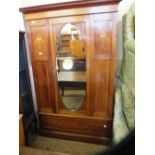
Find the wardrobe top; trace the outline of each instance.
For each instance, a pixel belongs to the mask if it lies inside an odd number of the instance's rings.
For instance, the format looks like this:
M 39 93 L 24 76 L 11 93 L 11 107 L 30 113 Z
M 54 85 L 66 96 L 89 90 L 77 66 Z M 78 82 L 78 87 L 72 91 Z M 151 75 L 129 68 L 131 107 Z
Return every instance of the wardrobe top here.
M 77 1 L 65 2 L 61 3 L 57 3 L 45 5 L 34 6 L 21 8 L 20 7 L 19 11 L 25 14 L 32 13 L 42 12 L 45 11 L 60 10 L 64 9 L 77 8 L 84 7 L 95 6 L 104 5 L 117 4 L 122 0 L 75 0 Z

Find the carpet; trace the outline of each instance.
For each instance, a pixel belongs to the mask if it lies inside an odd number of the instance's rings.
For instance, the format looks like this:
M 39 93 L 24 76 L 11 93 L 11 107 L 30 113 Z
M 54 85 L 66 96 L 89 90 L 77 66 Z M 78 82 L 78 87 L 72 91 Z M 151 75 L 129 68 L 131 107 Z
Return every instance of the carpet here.
M 107 146 L 100 145 L 88 143 L 74 141 L 68 140 L 59 139 L 55 138 L 51 138 L 35 135 L 29 140 L 29 146 L 36 148 L 42 149 L 45 150 L 49 150 L 54 152 L 58 152 L 67 153 L 73 155 L 88 155 L 93 154 L 102 150 L 103 151 L 107 149 Z

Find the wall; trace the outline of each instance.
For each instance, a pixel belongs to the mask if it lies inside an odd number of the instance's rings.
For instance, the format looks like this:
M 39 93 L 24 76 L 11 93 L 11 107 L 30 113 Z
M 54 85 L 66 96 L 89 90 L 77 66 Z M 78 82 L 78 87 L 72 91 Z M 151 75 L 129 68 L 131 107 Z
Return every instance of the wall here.
M 25 31 L 24 21 L 23 16 L 23 14 L 19 12 L 18 16 L 19 15 L 18 19 L 19 17 L 19 30 L 24 31 Z
M 49 4 L 56 3 L 65 2 L 74 1 L 78 1 L 76 0 L 20 0 L 20 7 L 24 7 L 33 6 L 40 5 Z

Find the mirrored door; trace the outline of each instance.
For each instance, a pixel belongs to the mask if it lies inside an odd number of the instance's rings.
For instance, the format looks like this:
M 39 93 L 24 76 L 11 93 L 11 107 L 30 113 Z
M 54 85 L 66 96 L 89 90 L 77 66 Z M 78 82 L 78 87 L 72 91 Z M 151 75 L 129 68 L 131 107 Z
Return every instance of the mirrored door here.
M 85 21 L 80 21 L 80 22 L 75 19 L 79 20 L 79 18 L 73 18 L 68 18 L 72 20 L 68 20 L 65 17 L 65 21 L 57 19 L 52 27 L 54 32 L 55 54 L 56 80 L 57 84 L 57 88 L 59 109 L 63 109 L 69 111 L 82 111 L 86 109 L 87 89 L 87 56 L 86 35 L 86 25 Z M 84 18 L 80 17 L 80 20 Z

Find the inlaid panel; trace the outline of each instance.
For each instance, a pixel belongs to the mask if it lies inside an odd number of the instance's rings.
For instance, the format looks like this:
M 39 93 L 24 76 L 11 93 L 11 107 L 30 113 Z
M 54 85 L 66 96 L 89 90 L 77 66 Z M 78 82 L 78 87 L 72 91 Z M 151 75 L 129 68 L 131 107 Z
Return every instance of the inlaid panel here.
M 31 51 L 33 55 L 33 59 L 37 61 L 47 61 L 48 59 L 49 46 L 48 37 L 48 29 L 47 20 L 33 20 L 29 22 L 30 30 L 28 30 L 32 33 L 30 34 L 31 42 Z
M 109 20 L 104 20 L 106 21 L 99 19 L 95 19 L 94 23 L 95 27 L 94 26 L 95 30 L 95 54 L 103 54 L 110 53 L 111 51 L 111 45 L 112 47 L 111 42 L 112 44 L 111 40 L 112 42 L 111 37 L 112 39 L 111 34 L 111 30 L 112 22 Z
M 49 44 L 49 39 L 50 41 L 49 34 L 49 27 L 48 23 L 49 23 L 48 19 L 42 19 L 38 20 L 32 20 L 27 22 L 28 34 L 30 46 L 30 51 L 32 63 L 33 71 L 35 86 L 37 100 L 38 106 L 39 111 L 44 112 L 50 112 L 55 111 L 55 104 L 54 106 L 55 100 L 53 74 L 53 65 L 51 53 L 52 53 Z
M 91 97 L 92 103 L 91 111 L 93 116 L 104 118 L 109 116 L 109 105 L 111 78 L 112 57 L 112 25 L 113 23 L 112 18 L 112 14 L 107 13 L 109 14 L 98 14 L 92 15 L 90 16 L 91 26 L 91 50 L 92 48 L 91 55 L 92 55 L 91 60 L 91 64 L 93 72 L 91 72 L 92 87 L 91 92 Z

